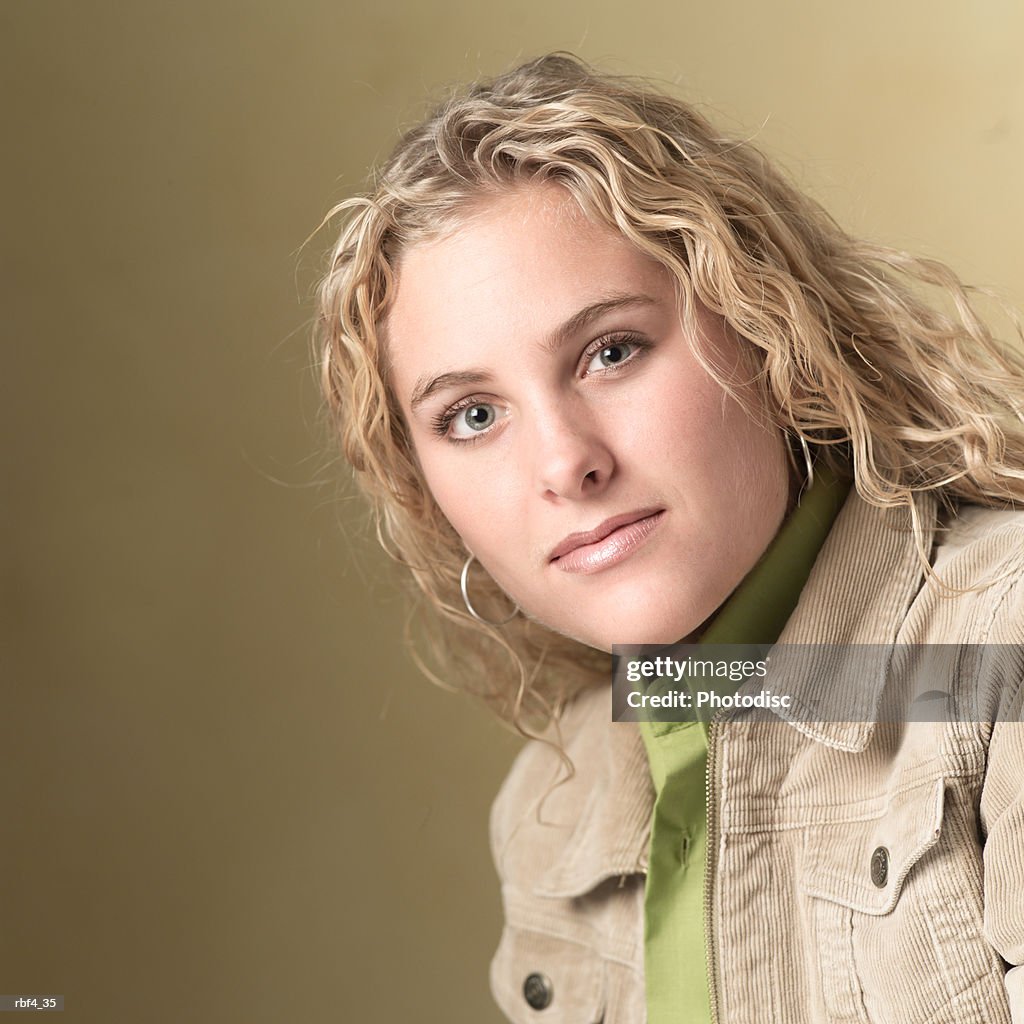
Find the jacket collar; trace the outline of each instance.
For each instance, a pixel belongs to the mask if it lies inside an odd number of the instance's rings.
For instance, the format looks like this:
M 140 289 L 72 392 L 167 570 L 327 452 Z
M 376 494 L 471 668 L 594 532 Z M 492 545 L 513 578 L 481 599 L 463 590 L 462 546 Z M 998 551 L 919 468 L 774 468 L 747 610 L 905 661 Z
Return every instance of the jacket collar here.
M 827 700 L 826 689 L 843 669 L 841 662 L 857 657 L 857 673 L 863 680 L 853 721 L 810 721 L 804 716 L 788 720 L 794 727 L 812 739 L 845 751 L 860 752 L 869 744 L 896 640 L 911 605 L 924 583 L 925 568 L 912 530 L 915 517 L 920 525 L 924 553 L 931 553 L 937 522 L 937 502 L 930 493 L 917 494 L 913 508 L 880 509 L 867 503 L 854 492 L 846 501 L 802 591 L 797 606 L 778 640 L 779 645 L 814 645 L 819 652 L 825 644 L 836 652 L 832 659 L 815 655 L 816 670 L 801 682 L 801 697 L 813 708 L 817 694 Z M 873 645 L 868 657 L 848 649 L 854 645 Z

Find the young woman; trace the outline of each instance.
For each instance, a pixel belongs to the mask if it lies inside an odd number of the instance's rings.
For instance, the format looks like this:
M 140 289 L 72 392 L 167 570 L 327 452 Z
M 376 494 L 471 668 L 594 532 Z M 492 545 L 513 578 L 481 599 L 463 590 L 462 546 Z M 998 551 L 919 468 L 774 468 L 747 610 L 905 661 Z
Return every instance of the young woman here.
M 459 679 L 530 736 L 493 810 L 492 837 L 508 922 L 491 970 L 495 998 L 511 1021 L 733 1021 L 1024 1022 L 1024 728 L 1017 723 L 1024 621 L 1024 460 L 1021 359 L 994 341 L 947 268 L 850 238 L 748 145 L 722 136 L 688 106 L 633 81 L 602 76 L 569 55 L 549 55 L 458 95 L 403 138 L 369 194 L 338 206 L 345 222 L 320 292 L 322 383 L 345 453 L 374 504 L 382 543 L 403 563 L 435 616 L 428 632 L 448 683 Z M 671 644 L 680 640 L 873 646 L 894 653 L 862 681 L 860 722 L 722 718 L 706 733 L 692 726 L 612 724 L 608 653 L 615 643 Z M 999 655 L 958 661 L 958 678 L 986 697 L 977 720 L 906 724 L 871 713 L 904 692 L 908 650 L 949 642 Z

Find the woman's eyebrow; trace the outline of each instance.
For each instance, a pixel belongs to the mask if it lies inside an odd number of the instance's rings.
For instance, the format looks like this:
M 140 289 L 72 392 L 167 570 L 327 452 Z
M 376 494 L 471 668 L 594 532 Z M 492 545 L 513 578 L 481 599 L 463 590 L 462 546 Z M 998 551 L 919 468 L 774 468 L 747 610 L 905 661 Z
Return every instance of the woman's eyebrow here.
M 638 293 L 618 293 L 590 304 L 574 314 L 558 327 L 554 329 L 543 344 L 544 350 L 553 351 L 558 349 L 570 339 L 582 331 L 592 323 L 611 311 L 634 306 L 657 305 L 658 300 L 650 296 Z
M 658 305 L 658 300 L 650 296 L 637 293 L 620 293 L 594 302 L 582 308 L 553 330 L 542 343 L 543 349 L 550 352 L 556 351 L 570 339 L 607 313 L 627 307 Z M 416 382 L 410 401 L 410 409 L 415 412 L 421 404 L 438 391 L 446 388 L 486 383 L 492 375 L 484 369 L 468 369 L 457 371 L 448 371 L 432 377 L 423 376 Z
M 410 402 L 411 410 L 415 412 L 418 407 L 434 393 L 445 388 L 481 384 L 487 382 L 491 377 L 485 370 L 466 370 L 464 371 L 449 371 L 431 378 L 421 377 L 414 388 Z

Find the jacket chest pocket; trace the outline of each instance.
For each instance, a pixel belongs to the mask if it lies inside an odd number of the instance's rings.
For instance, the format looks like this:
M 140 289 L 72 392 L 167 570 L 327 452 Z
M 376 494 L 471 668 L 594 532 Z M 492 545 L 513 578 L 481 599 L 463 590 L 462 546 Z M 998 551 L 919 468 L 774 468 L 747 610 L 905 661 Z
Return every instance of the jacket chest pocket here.
M 605 973 L 603 960 L 588 946 L 540 932 L 508 925 L 504 930 L 501 941 L 491 964 L 491 987 L 496 1002 L 507 1018 L 515 1024 L 599 1024 L 605 1016 Z
M 945 783 L 941 777 L 896 794 L 879 817 L 809 827 L 805 834 L 801 887 L 809 937 L 809 967 L 818 975 L 821 995 L 830 1021 L 928 1024 L 1008 1021 L 998 959 L 982 937 L 982 882 L 980 840 L 963 813 L 949 821 Z

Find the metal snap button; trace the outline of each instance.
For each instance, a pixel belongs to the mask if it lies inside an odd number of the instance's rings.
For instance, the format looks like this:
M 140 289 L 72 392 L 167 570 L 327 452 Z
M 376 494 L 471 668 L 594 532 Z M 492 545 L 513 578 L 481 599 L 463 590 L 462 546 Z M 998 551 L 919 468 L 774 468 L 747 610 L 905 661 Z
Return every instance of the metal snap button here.
M 526 1001 L 533 1010 L 541 1010 L 550 1005 L 553 997 L 553 987 L 551 981 L 543 974 L 535 972 L 527 976 L 523 985 L 523 993 Z
M 884 888 L 887 883 L 889 863 L 889 852 L 886 847 L 880 846 L 874 850 L 871 858 L 870 867 L 870 871 L 871 879 L 874 885 L 879 888 Z

